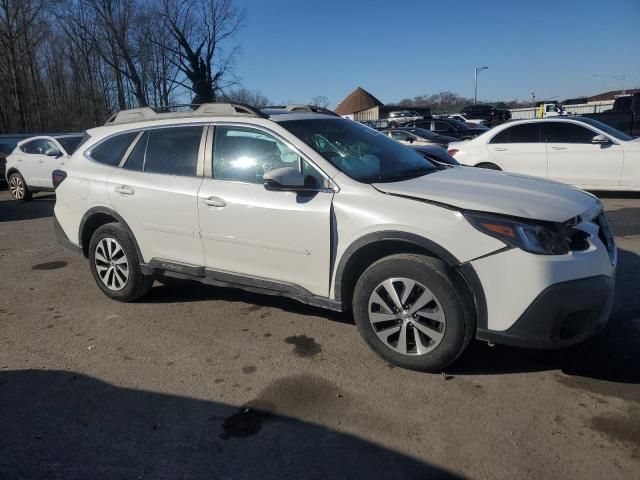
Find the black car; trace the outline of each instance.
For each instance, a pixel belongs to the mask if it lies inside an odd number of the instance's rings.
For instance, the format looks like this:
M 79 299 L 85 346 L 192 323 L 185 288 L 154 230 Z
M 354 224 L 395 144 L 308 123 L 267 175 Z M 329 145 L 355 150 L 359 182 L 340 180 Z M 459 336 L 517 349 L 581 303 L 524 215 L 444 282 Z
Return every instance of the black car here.
M 511 112 L 506 109 L 500 109 L 491 105 L 483 104 L 477 104 L 475 105 L 469 105 L 463 108 L 461 113 L 465 118 L 469 119 L 484 120 L 493 125 L 499 124 L 511 119 Z
M 422 145 L 420 146 L 409 146 L 414 150 L 425 158 L 441 168 L 451 168 L 455 166 L 460 166 L 460 163 L 447 153 L 445 149 L 441 147 L 433 145 L 426 146 Z
M 487 131 L 486 127 L 471 127 L 466 124 L 450 118 L 439 118 L 437 119 L 413 122 L 407 125 L 407 127 L 422 128 L 443 136 L 453 137 L 459 140 L 465 140 L 472 139 Z
M 407 127 L 403 128 L 397 128 L 380 130 L 381 132 L 390 137 L 405 144 L 423 144 L 425 143 L 447 147 L 449 143 L 457 141 L 459 140 L 453 137 L 441 135 L 426 129 L 413 127 Z

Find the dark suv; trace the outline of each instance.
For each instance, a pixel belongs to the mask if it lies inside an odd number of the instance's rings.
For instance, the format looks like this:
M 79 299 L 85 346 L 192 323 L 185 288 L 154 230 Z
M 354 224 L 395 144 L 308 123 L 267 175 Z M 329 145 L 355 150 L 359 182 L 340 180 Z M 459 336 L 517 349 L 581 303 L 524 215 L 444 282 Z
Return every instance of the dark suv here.
M 468 105 L 460 112 L 468 119 L 472 119 L 485 120 L 493 125 L 505 122 L 511 118 L 511 113 L 509 110 L 497 108 L 491 105 L 483 104 L 478 104 L 474 105 Z

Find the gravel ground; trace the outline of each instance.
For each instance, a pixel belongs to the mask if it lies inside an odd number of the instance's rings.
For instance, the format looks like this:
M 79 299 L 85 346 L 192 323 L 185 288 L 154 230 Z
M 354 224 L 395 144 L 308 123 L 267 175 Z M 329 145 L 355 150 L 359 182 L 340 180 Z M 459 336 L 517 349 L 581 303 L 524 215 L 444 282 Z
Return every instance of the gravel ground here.
M 606 196 L 604 200 L 621 250 L 615 310 L 606 331 L 591 344 L 560 352 L 538 352 L 476 343 L 444 374 L 424 374 L 391 367 L 366 347 L 348 314 L 336 314 L 284 299 L 189 283 L 156 284 L 150 295 L 135 304 L 121 304 L 108 300 L 95 285 L 85 259 L 68 253 L 57 245 L 51 224 L 54 196 L 40 195 L 27 205 L 11 201 L 6 190 L 0 193 L 0 479 L 198 478 L 397 478 L 640 479 L 640 196 Z

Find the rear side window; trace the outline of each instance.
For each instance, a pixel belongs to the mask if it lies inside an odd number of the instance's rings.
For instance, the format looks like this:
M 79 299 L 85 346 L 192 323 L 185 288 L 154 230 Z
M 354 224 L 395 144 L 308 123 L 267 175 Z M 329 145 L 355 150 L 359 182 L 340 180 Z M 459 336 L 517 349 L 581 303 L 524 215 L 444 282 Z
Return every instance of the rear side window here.
M 543 128 L 543 134 L 547 142 L 552 143 L 567 143 L 590 144 L 593 138 L 597 133 L 584 127 L 573 123 L 565 122 L 546 122 Z
M 203 126 L 189 126 L 187 127 L 173 127 L 150 130 L 146 151 L 144 166 L 144 172 L 173 175 L 188 176 L 195 176 L 197 172 L 197 159 L 203 130 Z
M 536 123 L 529 124 L 515 125 L 504 130 L 496 135 L 491 139 L 490 143 L 494 144 L 501 143 L 540 143 L 541 139 L 540 130 L 540 124 Z
M 105 165 L 116 166 L 119 164 L 131 143 L 135 139 L 139 132 L 129 132 L 117 135 L 116 135 L 106 140 L 90 150 L 90 157 L 94 160 Z
M 132 151 L 123 167 L 125 169 L 137 171 L 142 171 L 144 167 L 144 163 L 146 150 L 149 136 L 149 132 L 145 132 L 137 143 Z

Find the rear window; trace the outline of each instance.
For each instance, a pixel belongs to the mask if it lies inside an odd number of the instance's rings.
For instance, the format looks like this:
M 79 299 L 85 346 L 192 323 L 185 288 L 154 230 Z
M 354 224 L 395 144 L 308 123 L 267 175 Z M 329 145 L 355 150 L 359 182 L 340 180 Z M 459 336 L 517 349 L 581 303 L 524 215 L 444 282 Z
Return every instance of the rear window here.
M 90 150 L 89 156 L 97 162 L 107 165 L 114 166 L 118 165 L 132 142 L 137 136 L 139 132 L 135 131 L 116 135 L 109 138 Z
M 144 171 L 154 173 L 185 176 L 196 176 L 197 160 L 203 130 L 203 126 L 189 126 L 187 127 L 173 127 L 150 130 L 144 163 Z
M 83 139 L 83 136 L 76 136 L 72 137 L 54 137 L 62 146 L 66 152 L 70 155 L 75 152 L 78 147 Z
M 502 131 L 493 137 L 489 143 L 493 144 L 508 143 L 540 143 L 541 139 L 541 130 L 539 122 L 527 124 L 515 125 Z

